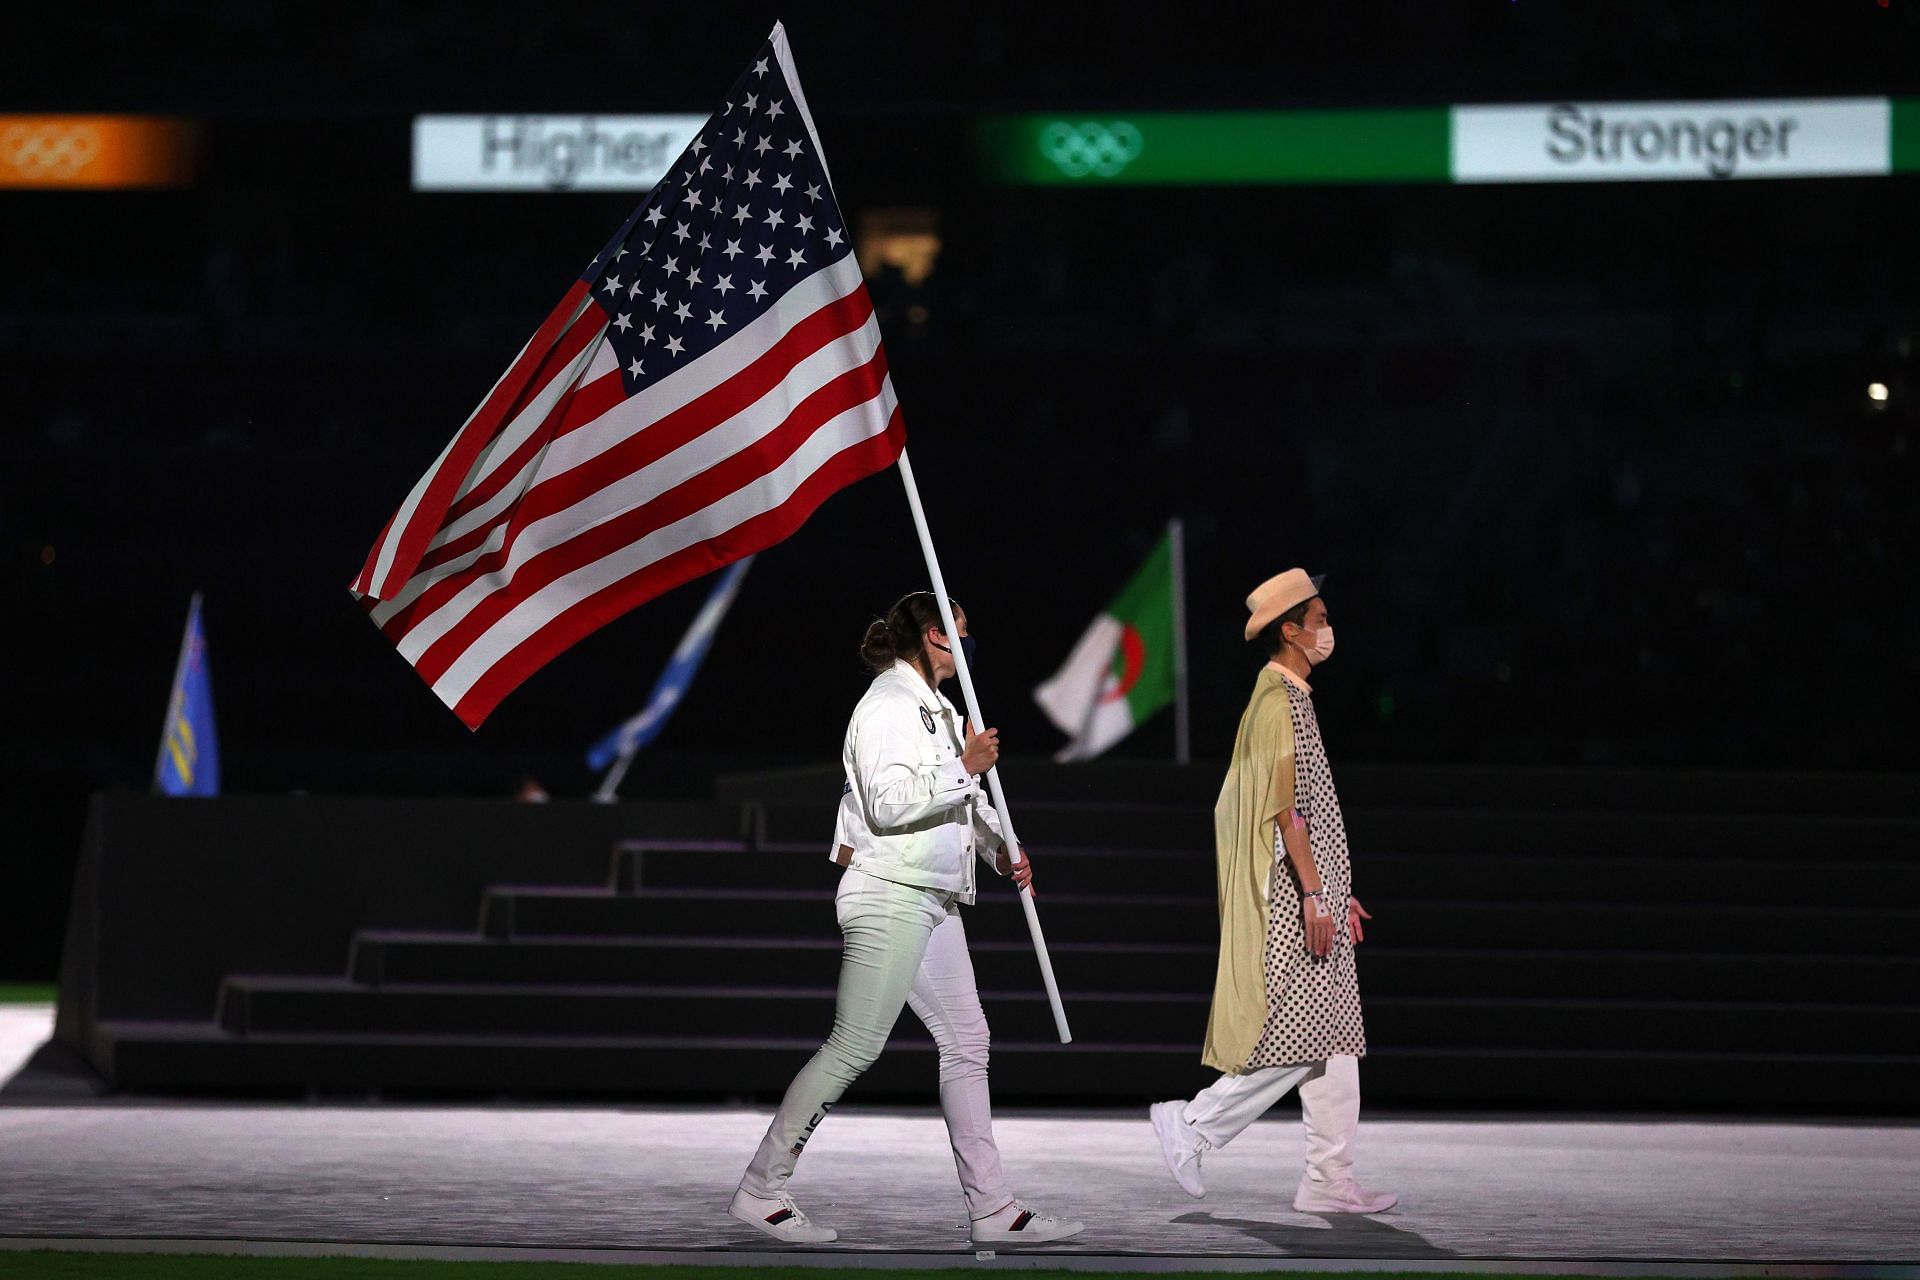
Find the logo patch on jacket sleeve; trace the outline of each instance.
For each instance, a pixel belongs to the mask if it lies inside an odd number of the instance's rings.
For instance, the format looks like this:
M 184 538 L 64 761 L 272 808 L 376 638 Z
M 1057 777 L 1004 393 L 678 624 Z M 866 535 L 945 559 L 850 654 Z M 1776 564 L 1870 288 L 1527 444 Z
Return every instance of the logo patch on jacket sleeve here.
M 932 734 L 936 732 L 936 723 L 930 710 L 923 705 L 919 709 L 922 721 L 928 733 Z

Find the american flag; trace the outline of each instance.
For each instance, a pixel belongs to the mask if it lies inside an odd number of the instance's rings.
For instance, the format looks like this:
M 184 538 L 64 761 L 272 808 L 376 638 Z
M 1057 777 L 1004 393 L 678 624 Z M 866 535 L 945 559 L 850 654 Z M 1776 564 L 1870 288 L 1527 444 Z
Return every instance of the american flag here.
M 393 516 L 350 589 L 379 628 L 463 722 L 475 729 L 509 692 L 567 647 L 648 599 L 788 537 L 831 493 L 896 461 L 905 437 L 876 323 L 782 29 L 778 27 L 671 169 L 574 285 Z

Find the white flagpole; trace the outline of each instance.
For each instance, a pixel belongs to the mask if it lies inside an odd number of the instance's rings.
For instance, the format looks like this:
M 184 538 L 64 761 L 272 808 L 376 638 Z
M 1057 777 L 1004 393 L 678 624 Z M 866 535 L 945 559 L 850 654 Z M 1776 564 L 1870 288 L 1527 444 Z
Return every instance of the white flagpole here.
M 1184 525 L 1182 520 L 1176 518 L 1169 521 L 1172 559 L 1172 579 L 1174 622 L 1173 649 L 1175 680 L 1175 743 L 1176 763 L 1182 765 L 1190 764 L 1190 737 L 1189 692 L 1186 625 L 1186 579 Z
M 637 750 L 622 753 L 608 771 L 603 780 L 591 798 L 595 803 L 610 804 L 618 800 L 617 791 L 637 753 Z
M 924 510 L 907 453 L 903 447 L 898 464 L 931 579 L 931 584 L 946 635 L 957 638 L 958 632 Z M 1072 1038 L 1031 891 L 1022 891 L 1020 896 L 1061 1044 L 1071 1043 Z M 1003 838 L 1016 866 L 1023 858 L 996 767 L 988 769 L 986 779 L 1000 821 Z M 952 651 L 968 714 L 977 732 L 989 726 L 980 709 L 962 646 L 956 643 Z

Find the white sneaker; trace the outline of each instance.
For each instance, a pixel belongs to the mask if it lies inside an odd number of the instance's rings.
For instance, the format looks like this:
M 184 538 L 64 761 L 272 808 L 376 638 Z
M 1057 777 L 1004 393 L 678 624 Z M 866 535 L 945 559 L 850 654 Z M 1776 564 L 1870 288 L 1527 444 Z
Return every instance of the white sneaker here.
M 1168 1168 L 1178 1185 L 1191 1197 L 1202 1198 L 1206 1193 L 1201 1173 L 1201 1157 L 1211 1144 L 1182 1116 L 1186 1103 L 1180 1100 L 1155 1103 L 1150 1109 L 1150 1117 Z
M 994 1214 L 971 1222 L 971 1240 L 974 1245 L 1032 1244 L 1067 1239 L 1084 1231 L 1084 1223 L 1039 1212 L 1020 1201 L 1016 1200 Z
M 819 1244 L 837 1240 L 837 1231 L 813 1224 L 797 1206 L 792 1197 L 784 1192 L 774 1199 L 758 1197 L 742 1189 L 737 1190 L 728 1207 L 729 1216 L 755 1227 L 777 1240 L 792 1244 Z
M 1392 1208 L 1399 1200 L 1396 1194 L 1368 1189 L 1350 1179 L 1336 1183 L 1321 1183 L 1302 1180 L 1292 1206 L 1297 1210 L 1316 1214 L 1339 1213 L 1374 1214 Z

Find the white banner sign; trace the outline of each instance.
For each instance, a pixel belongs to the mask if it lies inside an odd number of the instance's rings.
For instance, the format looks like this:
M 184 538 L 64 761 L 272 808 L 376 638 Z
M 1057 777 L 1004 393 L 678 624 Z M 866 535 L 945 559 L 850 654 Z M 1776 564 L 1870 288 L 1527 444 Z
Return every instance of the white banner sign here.
M 1890 103 L 1884 98 L 1639 103 L 1578 103 L 1452 108 L 1452 175 L 1456 182 L 1611 181 L 1883 175 L 1890 171 Z
M 696 115 L 617 116 L 437 115 L 416 117 L 413 124 L 412 187 L 424 191 L 646 191 L 654 186 L 706 119 Z

